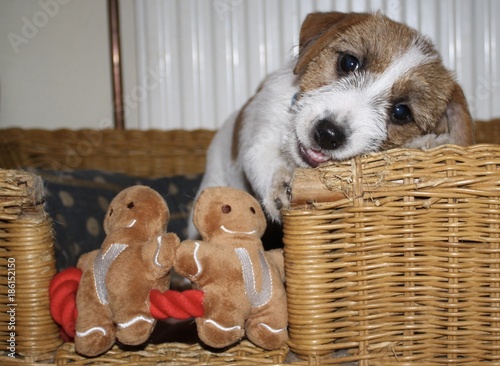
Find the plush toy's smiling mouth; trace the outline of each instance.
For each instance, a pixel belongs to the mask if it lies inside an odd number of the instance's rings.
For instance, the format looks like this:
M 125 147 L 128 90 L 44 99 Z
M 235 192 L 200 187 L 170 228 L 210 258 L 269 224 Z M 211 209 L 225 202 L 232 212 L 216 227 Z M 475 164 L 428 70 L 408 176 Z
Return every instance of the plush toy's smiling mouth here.
M 256 230 L 245 232 L 239 231 L 235 231 L 228 229 L 223 225 L 221 225 L 220 228 L 225 232 L 231 234 L 239 234 L 252 235 L 256 233 Z

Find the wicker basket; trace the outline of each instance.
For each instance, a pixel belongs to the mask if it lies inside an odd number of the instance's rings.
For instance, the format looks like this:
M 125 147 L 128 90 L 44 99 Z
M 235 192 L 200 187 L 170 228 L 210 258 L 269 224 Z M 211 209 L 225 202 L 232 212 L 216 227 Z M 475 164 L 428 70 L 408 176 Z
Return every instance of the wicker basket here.
M 22 171 L 0 170 L 0 287 L 1 291 L 0 302 L 2 310 L 0 314 L 0 341 L 6 357 L 2 357 L 1 364 L 5 364 L 19 355 L 24 356 L 24 362 L 30 362 L 51 359 L 54 352 L 62 342 L 59 336 L 59 330 L 52 320 L 49 309 L 48 286 L 51 279 L 56 273 L 51 221 L 44 212 L 42 204 L 43 195 L 41 178 Z
M 148 345 L 145 349 L 125 351 L 115 346 L 105 354 L 95 359 L 91 359 L 78 355 L 75 351 L 73 343 L 67 343 L 59 349 L 55 357 L 57 365 L 70 365 L 81 366 L 90 364 L 107 365 L 125 364 L 126 365 L 143 366 L 156 365 L 160 364 L 165 365 L 209 365 L 213 366 L 224 365 L 264 365 L 268 364 L 275 365 L 283 364 L 289 350 L 285 347 L 281 349 L 272 351 L 266 351 L 259 348 L 247 341 L 244 341 L 236 346 L 220 352 L 215 352 L 202 348 L 199 344 L 171 343 L 167 343 L 156 345 Z
M 293 363 L 297 365 L 337 364 L 346 365 L 434 364 L 491 364 L 500 360 L 500 273 L 499 146 L 475 146 L 468 149 L 447 147 L 432 151 L 397 150 L 358 158 L 342 164 L 297 173 L 293 188 L 294 206 L 284 213 L 286 262 L 290 318 L 290 347 L 268 353 L 245 342 L 222 352 L 209 352 L 198 345 L 167 343 L 133 351 L 116 348 L 98 358 L 86 359 L 76 354 L 71 343 L 60 346 L 58 331 L 48 313 L 47 286 L 55 271 L 50 223 L 39 204 L 42 199 L 40 179 L 25 172 L 0 170 L 0 235 L 2 307 L 8 309 L 9 260 L 16 258 L 16 351 L 25 357 L 13 360 L 0 350 L 0 364 L 127 364 L 131 365 L 164 364 L 244 365 Z M 206 149 L 213 135 L 213 131 L 134 131 L 60 130 L 54 131 L 9 129 L 0 131 L 0 168 L 32 166 L 56 169 L 103 169 L 139 176 L 158 176 L 199 173 L 204 170 Z M 479 142 L 499 143 L 497 124 L 478 124 Z M 7 344 L 10 335 L 5 330 L 11 317 L 3 309 L 0 318 L 0 342 Z
M 15 169 L 28 166 L 58 170 L 79 169 L 98 169 L 142 177 L 151 177 L 203 173 L 205 168 L 205 162 L 206 150 L 214 134 L 213 130 L 196 130 L 192 131 L 180 130 L 165 131 L 151 130 L 144 131 L 136 130 L 74 130 L 62 129 L 53 131 L 37 129 L 26 130 L 13 128 L 0 131 L 0 168 Z
M 360 157 L 347 162 L 318 169 L 297 171 L 292 186 L 293 208 L 284 213 L 284 234 L 289 312 L 290 349 L 313 363 L 332 362 L 326 359 L 337 350 L 349 350 L 345 356 L 338 358 L 334 362 L 357 361 L 359 365 L 415 364 L 420 365 L 500 363 L 500 145 L 476 145 L 468 148 L 445 146 L 430 151 L 408 150 L 401 149 Z

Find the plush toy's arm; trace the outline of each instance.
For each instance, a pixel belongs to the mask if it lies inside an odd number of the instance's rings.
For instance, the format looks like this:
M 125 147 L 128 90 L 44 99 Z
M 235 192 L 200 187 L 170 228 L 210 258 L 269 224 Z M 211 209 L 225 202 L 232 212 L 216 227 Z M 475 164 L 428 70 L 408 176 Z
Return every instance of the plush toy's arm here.
M 156 237 L 156 239 L 149 245 L 144 246 L 143 250 L 143 254 L 144 258 L 148 261 L 152 261 L 157 267 L 170 269 L 173 265 L 174 260 L 176 251 L 180 243 L 180 241 L 176 234 L 172 233 L 168 233 Z
M 285 278 L 284 259 L 283 250 L 281 249 L 273 249 L 275 250 L 270 250 L 265 252 L 265 255 L 269 261 L 275 264 L 281 278 L 282 282 L 285 282 Z
M 181 275 L 193 281 L 196 277 L 202 273 L 203 269 L 198 251 L 200 246 L 203 245 L 201 241 L 197 241 L 185 240 L 180 245 L 177 250 L 174 266 L 175 270 Z
M 99 252 L 99 249 L 96 249 L 96 250 L 83 254 L 79 257 L 77 264 L 77 268 L 78 268 L 83 271 L 87 268 L 92 265 L 98 252 Z

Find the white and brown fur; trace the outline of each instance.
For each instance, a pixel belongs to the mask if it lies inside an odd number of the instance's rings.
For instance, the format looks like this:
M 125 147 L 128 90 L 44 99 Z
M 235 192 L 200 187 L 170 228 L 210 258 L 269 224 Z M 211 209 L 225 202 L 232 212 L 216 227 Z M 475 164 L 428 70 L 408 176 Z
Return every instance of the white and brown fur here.
M 257 92 L 239 112 L 234 113 L 217 133 L 209 149 L 206 171 L 200 190 L 208 186 L 231 186 L 250 191 L 260 200 L 269 218 L 280 223 L 280 209 L 289 205 L 288 188 L 295 167 L 315 167 L 328 160 L 344 160 L 360 154 L 398 147 L 427 148 L 449 143 L 465 145 L 473 143 L 473 124 L 462 89 L 444 66 L 441 58 L 429 39 L 407 26 L 393 21 L 379 13 L 374 14 L 333 12 L 309 14 L 302 25 L 300 37 L 298 57 L 288 66 L 268 76 Z M 191 227 L 189 236 L 194 236 L 197 232 Z

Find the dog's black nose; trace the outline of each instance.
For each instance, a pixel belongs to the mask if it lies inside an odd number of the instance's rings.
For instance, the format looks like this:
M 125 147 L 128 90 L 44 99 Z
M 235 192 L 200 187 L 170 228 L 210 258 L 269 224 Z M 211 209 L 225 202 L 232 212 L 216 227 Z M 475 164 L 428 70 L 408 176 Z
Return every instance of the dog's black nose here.
M 314 139 L 320 148 L 328 150 L 333 150 L 341 146 L 345 143 L 346 137 L 342 129 L 338 127 L 333 123 L 326 119 L 321 119 L 317 124 L 314 133 Z

